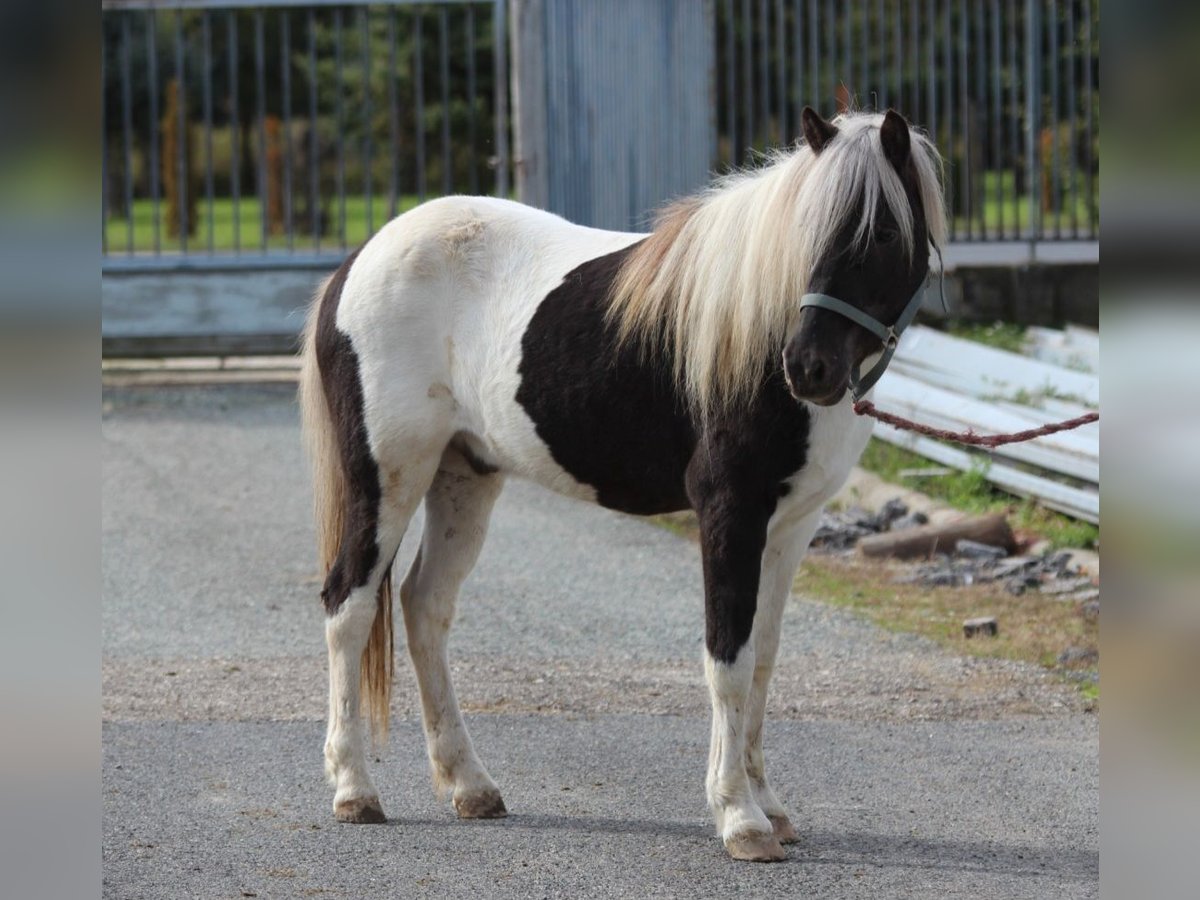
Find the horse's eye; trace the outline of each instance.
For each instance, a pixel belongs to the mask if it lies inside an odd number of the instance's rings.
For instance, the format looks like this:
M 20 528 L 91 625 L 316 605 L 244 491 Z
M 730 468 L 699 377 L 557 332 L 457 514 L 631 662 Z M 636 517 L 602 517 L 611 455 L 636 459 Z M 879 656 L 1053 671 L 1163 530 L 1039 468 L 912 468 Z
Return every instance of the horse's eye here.
M 896 229 L 884 227 L 876 232 L 876 242 L 880 244 L 892 244 L 898 237 L 898 232 Z

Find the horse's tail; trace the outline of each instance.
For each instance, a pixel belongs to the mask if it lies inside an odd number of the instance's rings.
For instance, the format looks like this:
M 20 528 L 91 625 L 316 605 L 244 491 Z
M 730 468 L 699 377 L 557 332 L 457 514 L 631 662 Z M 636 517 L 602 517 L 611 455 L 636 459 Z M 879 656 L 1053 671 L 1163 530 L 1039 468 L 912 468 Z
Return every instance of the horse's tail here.
M 321 577 L 327 576 L 341 549 L 347 496 L 347 483 L 335 424 L 331 415 L 317 354 L 317 326 L 322 303 L 338 300 L 327 296 L 331 281 L 326 281 L 320 287 L 310 307 L 302 337 L 299 395 L 303 432 L 312 471 L 315 522 Z M 393 640 L 391 566 L 382 577 L 376 600 L 376 612 L 361 662 L 360 689 L 361 701 L 375 738 L 381 741 L 387 737 L 393 667 Z

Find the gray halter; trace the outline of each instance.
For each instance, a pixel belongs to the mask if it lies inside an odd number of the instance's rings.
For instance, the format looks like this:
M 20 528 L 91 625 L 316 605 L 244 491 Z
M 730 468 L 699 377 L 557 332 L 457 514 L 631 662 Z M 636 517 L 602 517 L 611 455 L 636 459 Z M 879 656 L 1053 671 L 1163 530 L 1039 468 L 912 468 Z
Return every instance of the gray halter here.
M 864 328 L 879 338 L 883 346 L 882 355 L 875 365 L 863 376 L 860 372 L 857 364 L 851 372 L 850 389 L 855 402 L 859 401 L 876 383 L 886 370 L 897 348 L 899 337 L 911 323 L 922 305 L 924 290 L 923 284 L 910 300 L 894 324 L 888 327 L 861 310 L 837 298 L 821 293 L 809 293 L 802 296 L 799 308 L 814 307 L 829 310 L 847 318 Z M 944 272 L 941 283 L 942 302 L 945 307 Z M 939 268 L 942 268 L 940 247 L 933 245 L 939 259 Z
M 856 307 L 829 295 L 818 293 L 805 294 L 801 299 L 800 308 L 815 307 L 825 309 L 840 314 L 876 335 L 883 344 L 882 355 L 876 364 L 863 376 L 856 365 L 850 376 L 850 389 L 855 401 L 860 400 L 874 385 L 883 374 L 895 352 L 900 335 L 914 318 L 922 303 L 923 289 L 917 292 L 909 302 L 894 325 L 886 326 Z

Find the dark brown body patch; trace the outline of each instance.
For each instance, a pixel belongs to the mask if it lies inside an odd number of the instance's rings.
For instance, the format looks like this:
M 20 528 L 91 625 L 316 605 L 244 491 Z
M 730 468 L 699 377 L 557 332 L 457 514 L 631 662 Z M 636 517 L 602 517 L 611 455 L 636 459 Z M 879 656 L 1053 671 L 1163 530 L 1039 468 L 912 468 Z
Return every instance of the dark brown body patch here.
M 378 466 L 370 451 L 364 417 L 363 391 L 357 355 L 348 336 L 336 328 L 336 316 L 345 282 L 357 255 L 356 251 L 348 256 L 331 279 L 320 302 L 315 339 L 315 352 L 327 404 L 338 443 L 339 458 L 346 487 L 347 505 L 343 512 L 343 529 L 339 552 L 328 574 L 321 595 L 327 614 L 335 614 L 351 591 L 367 583 L 379 557 L 376 535 L 381 497 L 381 489 Z
M 518 399 L 556 462 L 578 481 L 593 487 L 602 506 L 643 515 L 694 507 L 700 519 L 705 575 L 707 648 L 716 659 L 731 663 L 749 637 L 756 609 L 759 578 L 767 526 L 789 479 L 805 465 L 810 423 L 808 409 L 790 396 L 783 380 L 778 352 L 765 362 L 761 385 L 754 400 L 731 414 L 713 418 L 701 429 L 677 389 L 669 357 L 649 358 L 632 346 L 619 346 L 605 316 L 612 283 L 631 247 L 580 264 L 542 301 L 523 336 Z

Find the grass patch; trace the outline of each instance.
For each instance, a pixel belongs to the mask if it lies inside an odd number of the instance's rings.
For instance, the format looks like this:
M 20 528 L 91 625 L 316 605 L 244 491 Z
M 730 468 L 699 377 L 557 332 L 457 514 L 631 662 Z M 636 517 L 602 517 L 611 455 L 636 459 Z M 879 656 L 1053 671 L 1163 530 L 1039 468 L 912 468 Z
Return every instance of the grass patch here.
M 947 332 L 954 336 L 1010 352 L 1021 353 L 1025 338 L 1025 328 L 1017 324 L 999 321 L 989 324 L 966 322 L 954 322 L 947 325 Z
M 1098 546 L 1100 534 L 1098 526 L 1046 509 L 1029 498 L 1018 498 L 999 490 L 986 479 L 987 459 L 981 456 L 979 465 L 971 470 L 933 477 L 915 477 L 900 475 L 907 469 L 930 468 L 931 462 L 920 455 L 872 437 L 859 462 L 861 467 L 876 474 L 884 480 L 925 494 L 963 511 L 979 514 L 1005 513 L 1015 528 L 1048 540 L 1053 548 L 1093 548 Z
M 1068 647 L 1099 651 L 1099 620 L 1085 616 L 1077 604 L 1037 593 L 1014 596 L 994 584 L 944 589 L 895 583 L 892 568 L 847 558 L 813 555 L 804 560 L 795 589 L 817 600 L 856 611 L 886 630 L 919 634 L 954 652 L 971 656 L 1008 659 L 1039 665 L 1065 675 L 1095 670 L 1093 664 L 1064 667 L 1058 664 L 1058 655 Z M 996 637 L 964 638 L 962 621 L 982 614 L 996 617 L 999 631 Z M 1099 685 L 1086 679 L 1079 686 L 1085 697 L 1098 701 Z
M 186 241 L 190 252 L 208 252 L 210 239 L 214 252 L 251 251 L 263 249 L 262 206 L 257 196 L 242 196 L 236 204 L 230 197 L 215 197 L 210 207 L 206 196 L 198 200 L 196 230 Z M 335 200 L 326 204 L 325 212 L 329 218 L 326 233 L 315 239 L 307 229 L 311 223 L 297 211 L 293 214 L 293 248 L 302 251 L 312 251 L 318 246 L 324 250 L 358 246 L 390 219 L 389 197 L 375 194 L 368 210 L 366 195 L 347 195 L 344 207 Z M 132 229 L 128 218 L 110 218 L 105 225 L 106 250 L 112 254 L 154 251 L 156 232 L 160 237 L 159 250 L 165 253 L 180 252 L 180 239 L 167 236 L 167 206 L 165 200 L 160 203 L 156 216 L 154 204 L 149 200 L 135 200 L 133 206 Z M 268 234 L 265 247 L 271 251 L 289 248 L 286 234 Z M 396 214 L 401 214 L 420 204 L 417 195 L 403 195 L 397 198 Z

